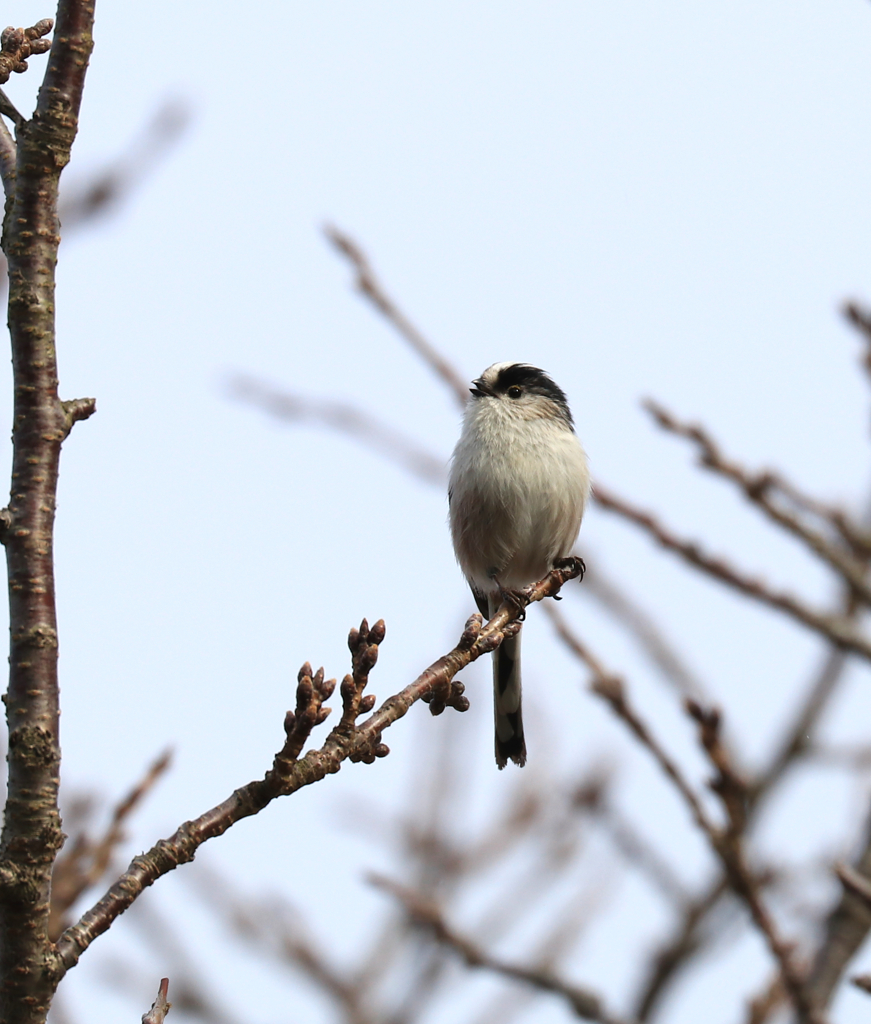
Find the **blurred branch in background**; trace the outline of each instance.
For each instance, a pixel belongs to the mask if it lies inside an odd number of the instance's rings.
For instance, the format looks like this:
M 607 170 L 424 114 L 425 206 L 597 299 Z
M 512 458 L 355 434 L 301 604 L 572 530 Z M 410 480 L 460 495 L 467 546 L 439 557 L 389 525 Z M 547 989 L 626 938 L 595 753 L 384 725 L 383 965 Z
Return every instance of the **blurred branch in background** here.
M 123 152 L 86 178 L 70 181 L 60 194 L 59 215 L 63 230 L 77 229 L 101 217 L 115 213 L 134 193 L 175 148 L 191 124 L 192 114 L 187 102 L 172 97 L 164 101 Z
M 169 768 L 171 763 L 171 751 L 165 751 L 149 768 L 139 783 L 115 806 L 108 826 L 102 836 L 96 837 L 92 835 L 95 806 L 92 796 L 74 800 L 65 815 L 65 827 L 68 831 L 68 839 L 53 867 L 49 935 L 55 941 L 71 923 L 68 916 L 71 908 L 86 891 L 103 881 L 109 872 L 115 868 L 114 859 L 119 847 L 126 840 L 125 825 L 138 806 Z
M 63 233 L 92 224 L 100 218 L 116 214 L 173 149 L 188 129 L 192 116 L 188 105 L 179 99 L 171 99 L 164 102 L 122 153 L 86 178 L 66 182 L 60 193 L 58 215 Z M 15 171 L 15 143 L 5 125 L 0 120 L 0 169 L 8 195 L 8 170 Z M 0 254 L 0 293 L 8 287 L 6 257 Z

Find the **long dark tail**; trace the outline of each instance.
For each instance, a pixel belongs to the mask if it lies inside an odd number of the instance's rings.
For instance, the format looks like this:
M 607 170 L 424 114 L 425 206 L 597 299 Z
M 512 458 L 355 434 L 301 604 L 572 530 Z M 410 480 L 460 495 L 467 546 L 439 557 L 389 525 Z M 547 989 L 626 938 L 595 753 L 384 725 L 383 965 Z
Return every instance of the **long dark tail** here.
M 522 695 L 520 665 L 521 633 L 506 639 L 493 652 L 495 728 L 495 754 L 498 767 L 502 770 L 507 764 L 509 759 L 519 766 L 526 765 L 526 751 L 522 720 Z M 491 607 L 491 618 L 497 608 Z

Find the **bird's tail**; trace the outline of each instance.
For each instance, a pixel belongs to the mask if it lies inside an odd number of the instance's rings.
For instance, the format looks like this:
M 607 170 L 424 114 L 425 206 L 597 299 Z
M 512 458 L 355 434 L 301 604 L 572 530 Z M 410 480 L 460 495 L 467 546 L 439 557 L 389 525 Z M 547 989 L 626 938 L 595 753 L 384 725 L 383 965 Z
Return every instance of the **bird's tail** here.
M 505 768 L 509 759 L 521 767 L 526 763 L 526 751 L 522 720 L 522 697 L 520 663 L 521 633 L 507 639 L 493 652 L 495 729 L 495 755 L 499 769 Z M 491 618 L 497 609 L 491 606 Z

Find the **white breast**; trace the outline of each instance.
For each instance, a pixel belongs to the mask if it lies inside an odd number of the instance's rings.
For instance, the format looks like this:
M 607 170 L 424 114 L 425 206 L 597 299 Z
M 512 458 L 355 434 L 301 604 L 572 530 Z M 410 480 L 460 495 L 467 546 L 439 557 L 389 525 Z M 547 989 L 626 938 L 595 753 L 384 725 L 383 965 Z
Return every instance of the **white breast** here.
M 519 420 L 503 402 L 485 400 L 469 404 L 463 431 L 453 457 L 451 473 L 451 531 L 459 564 L 474 588 L 486 594 L 495 591 L 494 574 L 504 588 L 520 588 L 538 580 L 548 572 L 556 560 L 569 554 L 578 534 L 590 486 L 586 456 L 575 434 L 561 421 L 546 417 Z

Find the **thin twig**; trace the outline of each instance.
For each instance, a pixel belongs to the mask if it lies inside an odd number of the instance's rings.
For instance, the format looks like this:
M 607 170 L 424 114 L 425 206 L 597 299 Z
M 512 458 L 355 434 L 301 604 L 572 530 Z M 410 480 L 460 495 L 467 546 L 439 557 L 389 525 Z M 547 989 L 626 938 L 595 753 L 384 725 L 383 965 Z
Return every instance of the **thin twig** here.
M 12 135 L 4 121 L 0 120 L 0 177 L 3 183 L 4 192 L 7 198 L 13 194 L 16 177 L 17 147 Z
M 575 794 L 575 803 L 593 817 L 626 861 L 653 884 L 655 888 L 673 904 L 683 907 L 688 903 L 690 898 L 686 889 L 668 863 L 638 831 L 634 824 L 620 813 L 608 798 L 605 787 L 581 786 Z
M 707 555 L 697 542 L 682 539 L 662 525 L 655 517 L 597 485 L 594 496 L 600 507 L 613 512 L 640 527 L 661 545 L 679 555 L 690 564 L 738 591 L 769 607 L 778 610 L 831 642 L 871 661 L 871 642 L 847 617 L 828 614 L 815 610 L 790 594 L 772 590 L 761 581 L 738 570 L 724 560 Z
M 621 1024 L 621 1020 L 605 1011 L 600 996 L 590 990 L 567 982 L 546 971 L 510 963 L 492 956 L 448 926 L 435 903 L 420 894 L 379 875 L 369 875 L 370 883 L 388 892 L 401 902 L 408 914 L 418 923 L 427 927 L 438 941 L 458 954 L 469 967 L 482 968 L 561 996 L 579 1018 L 605 1024 Z
M 585 575 L 583 593 L 598 602 L 635 640 L 666 682 L 672 686 L 682 695 L 705 700 L 705 687 L 667 637 L 662 628 L 645 608 L 604 572 L 600 559 L 588 559 L 588 570 Z M 560 611 L 549 604 L 544 607 L 554 621 L 557 617 L 551 613 Z
M 169 978 L 163 978 L 160 983 L 157 999 L 153 1004 L 150 1011 L 142 1016 L 142 1024 L 163 1024 L 168 1013 L 172 1005 L 168 1000 L 168 992 Z
M 74 179 L 65 186 L 60 201 L 59 214 L 65 230 L 77 227 L 113 210 L 136 189 L 181 137 L 190 123 L 191 115 L 187 106 L 178 100 L 168 99 L 158 107 L 123 150 L 85 178 Z
M 695 444 L 699 454 L 699 464 L 735 484 L 750 501 L 774 522 L 800 540 L 845 580 L 865 604 L 871 604 L 871 588 L 866 581 L 866 561 L 811 527 L 801 518 L 778 504 L 774 496 L 778 490 L 794 497 L 800 493 L 793 485 L 785 486 L 778 475 L 770 471 L 750 472 L 739 464 L 728 459 L 712 436 L 701 425 L 683 423 L 663 406 L 650 399 L 643 403 L 660 427 Z M 831 515 L 828 522 L 834 526 Z M 845 521 L 842 514 L 839 522 Z
M 637 1007 L 635 1014 L 639 1021 L 647 1021 L 655 1011 L 668 985 L 676 975 L 704 945 L 701 930 L 702 926 L 728 889 L 726 879 L 720 874 L 717 882 L 685 905 L 681 918 L 673 936 L 653 954 L 647 974 L 635 1000 Z
M 355 406 L 345 403 L 293 394 L 246 375 L 234 374 L 228 380 L 229 397 L 247 402 L 271 416 L 286 422 L 307 422 L 334 430 L 384 455 L 407 471 L 428 483 L 445 485 L 447 479 L 446 460 L 435 455 L 418 445 L 403 432 L 392 428 Z
M 85 890 L 98 883 L 108 871 L 113 854 L 124 838 L 124 826 L 128 818 L 170 766 L 172 752 L 166 751 L 153 762 L 137 785 L 116 805 L 103 837 L 93 842 L 84 832 L 65 848 L 55 862 L 52 880 L 49 935 L 52 940 L 56 939 L 70 923 L 67 919 L 67 912 Z
M 860 898 L 868 908 L 871 908 L 871 880 L 856 871 L 847 864 L 841 863 L 835 866 L 835 872 L 846 889 Z
M 329 241 L 350 261 L 356 272 L 356 286 L 364 296 L 368 298 L 451 390 L 461 405 L 465 405 L 469 394 L 468 384 L 430 343 L 398 307 L 382 287 L 375 274 L 368 258 L 361 248 L 352 238 L 335 227 L 327 225 L 324 232 Z
M 853 985 L 862 990 L 868 994 L 871 994 L 871 975 L 866 974 L 864 975 L 860 975 L 854 976 L 851 980 Z
M 690 709 L 699 722 L 703 746 L 720 773 L 715 788 L 724 800 L 729 815 L 730 825 L 726 830 L 716 828 L 705 814 L 695 793 L 676 764 L 664 750 L 628 702 L 622 682 L 617 676 L 607 674 L 598 660 L 585 648 L 585 658 L 593 673 L 591 688 L 608 702 L 615 713 L 649 751 L 682 795 L 696 824 L 707 837 L 712 848 L 721 860 L 732 888 L 745 904 L 777 963 L 784 981 L 800 1020 L 809 1024 L 822 1024 L 824 1018 L 811 1002 L 803 974 L 794 959 L 792 947 L 779 936 L 773 920 L 762 902 L 758 880 L 747 863 L 741 838 L 744 823 L 736 793 L 740 785 L 719 739 L 719 718 L 691 704 Z

